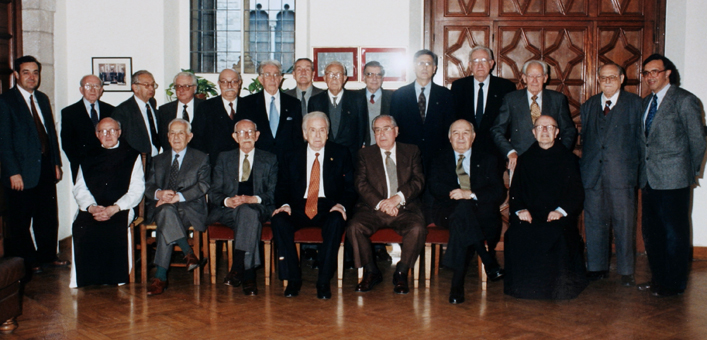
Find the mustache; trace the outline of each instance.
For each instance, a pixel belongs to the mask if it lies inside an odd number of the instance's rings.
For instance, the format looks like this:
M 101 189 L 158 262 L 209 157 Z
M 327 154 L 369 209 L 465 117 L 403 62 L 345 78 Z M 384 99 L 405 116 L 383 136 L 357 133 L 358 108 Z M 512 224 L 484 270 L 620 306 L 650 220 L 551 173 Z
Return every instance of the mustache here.
M 233 88 L 226 88 L 228 89 L 222 90 L 222 93 L 231 92 L 235 92 L 239 89 Z

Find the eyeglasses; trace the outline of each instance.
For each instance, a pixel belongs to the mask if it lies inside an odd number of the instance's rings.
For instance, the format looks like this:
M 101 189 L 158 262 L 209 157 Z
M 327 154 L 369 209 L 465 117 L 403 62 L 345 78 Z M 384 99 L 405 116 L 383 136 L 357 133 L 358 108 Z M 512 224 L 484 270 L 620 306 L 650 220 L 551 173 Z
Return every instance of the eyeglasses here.
M 90 91 L 91 89 L 95 89 L 97 90 L 103 87 L 99 84 L 84 84 L 83 87 L 86 90 Z
M 330 72 L 325 74 L 330 78 L 335 79 L 339 79 L 343 77 L 344 75 L 343 73 L 337 72 L 336 73 Z
M 100 135 L 102 136 L 113 135 L 117 135 L 119 131 L 122 131 L 119 129 L 102 129 L 104 130 L 99 130 L 95 131 Z
M 655 77 L 659 74 L 666 71 L 665 69 L 663 70 L 659 70 L 653 69 L 655 70 L 645 71 L 641 72 L 641 73 L 644 77 L 648 77 L 650 75 L 651 77 Z
M 557 128 L 557 126 L 553 125 L 545 125 L 547 126 L 541 125 L 537 125 L 539 126 L 534 126 L 533 128 L 537 133 L 541 133 L 543 130 L 547 130 L 548 132 L 553 133 Z
M 392 126 L 384 126 L 386 127 L 378 128 L 379 127 L 373 128 L 374 135 L 378 135 L 382 133 L 387 133 L 395 128 Z
M 281 74 L 279 73 L 264 73 L 260 75 L 264 78 L 275 78 L 281 76 Z
M 472 64 L 487 63 L 488 61 L 490 61 L 485 58 L 477 58 L 472 60 Z
M 174 87 L 177 91 L 182 90 L 189 90 L 194 87 L 197 87 L 194 85 L 175 85 Z
M 150 83 L 132 83 L 136 85 L 141 85 L 145 87 L 146 88 L 152 88 L 157 89 L 159 85 L 156 83 L 148 84 Z
M 426 67 L 430 66 L 434 66 L 434 62 L 425 62 L 421 61 L 416 63 L 417 66 L 422 66 Z
M 240 136 L 255 135 L 256 130 L 255 130 L 249 129 L 251 130 L 241 130 L 234 132 Z
M 532 79 L 539 80 L 544 78 L 546 76 L 544 75 L 525 75 L 525 77 L 532 80 Z
M 376 73 L 368 72 L 364 74 L 366 77 L 375 78 L 382 78 L 383 76 L 383 74 L 381 73 Z
M 619 79 L 619 77 L 614 75 L 610 75 L 612 76 L 600 76 L 599 78 L 600 82 L 605 82 L 608 80 L 609 82 L 613 82 Z
M 225 86 L 229 85 L 234 86 L 238 86 L 240 82 L 240 80 L 229 80 L 231 81 L 225 80 L 219 80 L 219 84 Z

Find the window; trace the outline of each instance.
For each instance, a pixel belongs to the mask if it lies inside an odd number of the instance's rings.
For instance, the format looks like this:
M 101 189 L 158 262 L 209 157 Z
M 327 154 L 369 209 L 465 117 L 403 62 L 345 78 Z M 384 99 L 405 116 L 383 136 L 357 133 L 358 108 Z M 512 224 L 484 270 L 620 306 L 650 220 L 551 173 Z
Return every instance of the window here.
M 199 73 L 217 73 L 226 68 L 234 68 L 245 73 L 257 73 L 257 66 L 260 61 L 275 59 L 282 63 L 284 71 L 290 70 L 294 62 L 295 32 L 295 13 L 294 0 L 191 0 L 191 15 L 190 32 L 191 36 L 190 57 L 191 69 Z

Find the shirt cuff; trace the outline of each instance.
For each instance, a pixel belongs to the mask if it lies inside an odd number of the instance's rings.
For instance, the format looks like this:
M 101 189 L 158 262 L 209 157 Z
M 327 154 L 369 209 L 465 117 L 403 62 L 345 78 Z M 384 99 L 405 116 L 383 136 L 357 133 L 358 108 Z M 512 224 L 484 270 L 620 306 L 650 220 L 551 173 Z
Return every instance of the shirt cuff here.
M 262 202 L 262 200 L 260 196 L 254 195 L 253 198 L 254 196 L 257 200 L 257 204 L 261 204 Z
M 567 213 L 560 207 L 558 207 L 554 210 L 562 214 L 564 216 L 562 217 L 567 217 Z
M 516 153 L 517 155 L 517 151 L 514 149 L 510 150 L 507 154 L 507 159 L 508 157 L 509 156 L 511 155 L 509 154 Z
M 400 205 L 403 206 L 406 204 L 406 201 L 404 196 L 402 192 L 400 192 L 400 191 L 395 194 L 397 195 L 401 198 L 401 202 Z
M 154 200 L 157 201 L 160 199 L 157 197 L 157 193 L 163 189 L 157 189 L 155 192 L 154 196 Z
M 183 194 L 179 192 L 176 194 L 178 194 L 180 198 L 179 201 L 180 202 L 184 202 L 186 201 L 183 195 L 181 195 Z
M 470 196 L 471 198 L 471 199 L 475 200 L 479 200 L 478 199 L 476 194 L 472 192 Z
M 226 207 L 227 207 L 227 204 L 226 203 L 229 198 L 230 197 L 226 197 L 223 201 L 223 206 Z
M 379 210 L 380 208 L 380 206 L 383 200 L 379 201 L 375 208 L 375 210 Z

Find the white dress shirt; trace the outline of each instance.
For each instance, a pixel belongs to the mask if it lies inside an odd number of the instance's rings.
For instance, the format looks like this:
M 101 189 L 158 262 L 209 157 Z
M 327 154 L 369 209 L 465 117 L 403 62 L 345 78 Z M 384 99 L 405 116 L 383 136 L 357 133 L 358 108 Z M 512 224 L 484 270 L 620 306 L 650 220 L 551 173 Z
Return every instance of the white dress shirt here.
M 335 96 L 332 94 L 330 90 L 327 90 L 330 102 L 336 104 L 334 105 L 339 105 L 339 103 L 340 103 L 345 91 L 346 90 L 342 88 L 342 90 Z M 336 98 L 336 99 L 333 98 L 337 97 Z
M 602 93 L 601 100 L 602 100 L 600 104 L 602 112 L 603 112 L 607 100 L 611 102 L 609 106 L 610 111 L 616 105 L 620 92 L 621 91 L 617 91 L 612 97 L 608 98 L 607 99 L 604 93 Z

